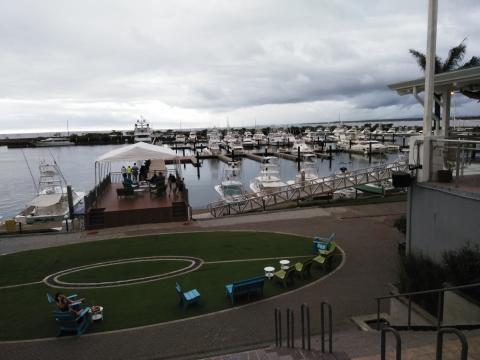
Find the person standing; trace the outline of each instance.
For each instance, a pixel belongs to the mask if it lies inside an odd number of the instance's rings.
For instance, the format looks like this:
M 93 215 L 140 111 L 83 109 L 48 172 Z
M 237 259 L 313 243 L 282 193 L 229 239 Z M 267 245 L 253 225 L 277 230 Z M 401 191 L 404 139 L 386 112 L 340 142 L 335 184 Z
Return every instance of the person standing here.
M 129 165 L 128 164 L 127 171 L 127 176 L 128 180 L 130 180 L 131 182 L 132 178 L 132 167 Z
M 125 181 L 127 177 L 127 170 L 125 166 L 123 165 L 121 169 L 121 173 L 123 178 L 123 181 Z
M 132 168 L 133 181 L 136 182 L 138 182 L 138 177 L 139 169 L 136 163 L 135 162 Z
M 169 197 L 171 193 L 175 194 L 176 190 L 176 179 L 175 175 L 171 174 L 170 174 L 168 178 L 169 190 Z

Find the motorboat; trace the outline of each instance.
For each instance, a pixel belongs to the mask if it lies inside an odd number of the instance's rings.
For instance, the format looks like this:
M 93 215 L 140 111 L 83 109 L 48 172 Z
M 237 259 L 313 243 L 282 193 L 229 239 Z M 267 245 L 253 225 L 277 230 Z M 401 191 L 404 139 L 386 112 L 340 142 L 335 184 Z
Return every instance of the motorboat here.
M 15 221 L 24 224 L 32 224 L 37 222 L 58 221 L 62 220 L 69 214 L 69 210 L 67 190 L 67 184 L 61 172 L 56 164 L 49 164 L 43 161 L 39 165 L 40 176 L 37 187 L 37 196 L 28 203 L 26 208 L 15 217 Z M 72 188 L 72 203 L 73 207 L 78 206 L 83 201 L 84 193 L 76 192 Z
M 255 144 L 258 145 L 263 145 L 267 144 L 266 136 L 260 131 L 256 131 L 252 138 Z
M 382 154 L 386 152 L 387 151 L 387 147 L 383 144 L 377 141 L 373 140 L 363 140 L 361 141 L 356 142 L 358 143 L 352 145 L 350 149 L 353 152 L 361 153 L 366 154 L 372 153 L 373 154 Z
M 250 149 L 254 147 L 255 143 L 252 137 L 247 135 L 243 138 L 242 145 L 244 148 L 248 148 Z
M 76 144 L 68 139 L 70 138 L 62 137 L 51 137 L 49 138 L 43 139 L 35 142 L 34 145 L 37 147 L 45 147 L 64 146 L 71 146 Z
M 144 118 L 140 118 L 140 119 L 136 121 L 133 135 L 134 137 L 134 141 L 135 143 L 139 142 L 152 143 L 153 134 L 153 130 L 151 129 L 149 125 Z
M 251 190 L 256 193 L 262 195 L 269 194 L 274 192 L 280 190 L 287 185 L 286 183 L 281 180 L 279 176 L 278 163 L 278 157 L 268 156 L 262 159 L 261 167 L 259 176 L 255 177 L 250 186 Z
M 310 182 L 321 179 L 318 174 L 316 167 L 315 169 L 316 161 L 316 154 L 302 154 L 302 164 L 299 173 L 296 175 L 295 180 L 291 180 L 287 182 L 288 185 L 299 184 L 303 184 L 306 182 Z
M 333 194 L 333 198 L 334 200 L 343 199 L 354 199 L 356 198 L 358 194 L 362 193 L 362 191 L 351 187 L 350 188 L 346 188 L 334 191 Z
M 197 140 L 197 135 L 195 131 L 192 131 L 189 133 L 188 142 L 196 142 Z
M 292 150 L 291 150 L 294 155 L 298 153 L 299 150 L 301 154 L 305 154 L 307 153 L 311 154 L 313 153 L 313 149 L 308 145 L 306 144 L 304 140 L 300 139 L 296 139 L 293 143 L 292 146 Z
M 223 176 L 221 184 L 214 186 L 215 190 L 220 196 L 223 200 L 229 203 L 234 202 L 241 200 L 246 196 L 246 192 L 242 183 L 240 180 L 240 168 L 238 162 L 229 162 L 227 166 L 224 169 Z
M 186 140 L 185 137 L 185 135 L 181 134 L 176 134 L 175 138 L 175 142 L 178 143 L 180 143 L 184 144 Z
M 220 154 L 221 151 L 220 146 L 220 139 L 211 137 L 208 143 L 208 148 L 210 151 L 212 155 L 216 155 Z
M 235 155 L 243 155 L 244 153 L 244 148 L 241 142 L 238 139 L 233 141 L 229 144 L 231 151 L 233 151 Z

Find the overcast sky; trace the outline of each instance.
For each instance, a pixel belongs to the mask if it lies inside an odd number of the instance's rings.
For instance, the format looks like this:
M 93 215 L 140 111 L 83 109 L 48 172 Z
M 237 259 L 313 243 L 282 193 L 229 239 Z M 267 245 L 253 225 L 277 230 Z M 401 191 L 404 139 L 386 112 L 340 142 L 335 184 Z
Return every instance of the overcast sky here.
M 400 97 L 387 88 L 388 84 L 423 76 L 407 49 L 414 48 L 424 52 L 426 44 L 427 0 L 299 0 L 183 1 L 57 0 L 0 0 L 0 132 L 49 131 L 66 130 L 67 119 L 71 129 L 84 130 L 132 129 L 136 118 L 143 116 L 156 128 L 223 127 L 229 122 L 231 126 L 329 121 L 422 116 L 422 108 L 409 96 Z M 437 42 L 437 53 L 444 58 L 449 49 L 467 37 L 467 58 L 480 54 L 480 0 L 440 0 Z M 480 104 L 456 95 L 457 114 L 480 114 Z

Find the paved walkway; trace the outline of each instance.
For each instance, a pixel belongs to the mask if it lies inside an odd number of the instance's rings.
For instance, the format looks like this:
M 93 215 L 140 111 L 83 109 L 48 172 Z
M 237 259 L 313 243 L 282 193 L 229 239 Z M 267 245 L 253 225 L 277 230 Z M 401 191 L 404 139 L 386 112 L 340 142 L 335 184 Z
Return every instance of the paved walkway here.
M 344 267 L 325 280 L 278 297 L 191 319 L 133 329 L 97 334 L 88 334 L 79 338 L 69 337 L 36 341 L 0 343 L 0 352 L 5 359 L 46 359 L 67 357 L 71 359 L 145 359 L 168 358 L 181 356 L 203 357 L 210 352 L 228 352 L 258 344 L 270 344 L 273 340 L 273 307 L 280 307 L 284 309 L 288 306 L 297 309 L 302 302 L 309 303 L 311 308 L 313 332 L 319 332 L 319 302 L 326 299 L 334 306 L 334 322 L 336 330 L 351 327 L 350 316 L 377 312 L 373 297 L 388 294 L 388 282 L 394 282 L 396 278 L 397 256 L 397 245 L 402 236 L 392 225 L 397 216 L 405 211 L 405 203 L 386 203 L 380 204 L 322 209 L 316 208 L 251 215 L 232 218 L 196 221 L 186 225 L 182 223 L 120 228 L 80 234 L 58 235 L 48 235 L 0 240 L 0 253 L 21 251 L 29 249 L 143 234 L 182 231 L 201 231 L 219 229 L 288 232 L 312 237 L 318 234 L 336 233 L 338 244 L 345 250 L 347 259 Z

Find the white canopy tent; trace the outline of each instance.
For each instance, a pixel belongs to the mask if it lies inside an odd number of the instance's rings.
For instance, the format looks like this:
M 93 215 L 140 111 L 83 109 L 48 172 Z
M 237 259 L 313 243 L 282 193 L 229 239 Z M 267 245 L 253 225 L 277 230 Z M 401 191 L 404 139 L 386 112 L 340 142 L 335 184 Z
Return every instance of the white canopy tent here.
M 151 160 L 175 160 L 179 158 L 175 151 L 166 146 L 161 146 L 150 144 L 143 142 L 139 142 L 134 144 L 129 145 L 116 149 L 110 151 L 98 157 L 95 162 L 95 183 L 99 184 L 108 173 L 110 173 L 110 163 L 120 161 L 137 161 L 150 159 Z
M 100 156 L 96 160 L 96 162 L 100 162 L 127 161 L 133 161 L 150 159 L 153 160 L 171 160 L 178 157 L 176 153 L 168 147 L 149 144 L 144 142 L 140 142 L 110 151 Z

